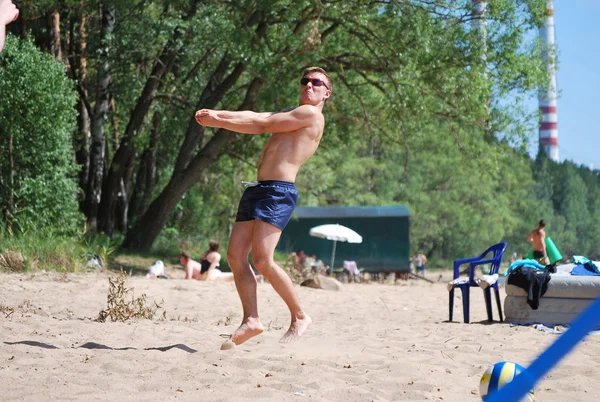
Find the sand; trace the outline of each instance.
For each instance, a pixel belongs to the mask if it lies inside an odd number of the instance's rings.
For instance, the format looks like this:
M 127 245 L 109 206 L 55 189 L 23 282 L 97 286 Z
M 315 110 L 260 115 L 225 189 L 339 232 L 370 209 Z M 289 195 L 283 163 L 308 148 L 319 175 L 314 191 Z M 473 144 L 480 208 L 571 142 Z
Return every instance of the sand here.
M 315 322 L 299 342 L 284 345 L 277 342 L 289 325 L 288 310 L 269 284 L 259 284 L 258 293 L 261 318 L 266 330 L 263 334 L 229 350 L 219 350 L 228 335 L 239 325 L 241 308 L 234 284 L 182 280 L 184 271 L 170 269 L 168 280 L 131 277 L 126 281 L 138 296 L 145 293 L 148 301 L 162 302 L 167 319 L 99 323 L 94 320 L 107 305 L 108 278 L 112 273 L 74 274 L 41 273 L 0 274 L 0 321 L 2 328 L 0 347 L 0 393 L 2 401 L 17 400 L 35 401 L 58 400 L 162 401 L 171 400 L 216 401 L 266 400 L 287 401 L 396 401 L 411 400 L 478 401 L 479 378 L 488 366 L 499 361 L 514 361 L 526 366 L 559 336 L 538 331 L 531 327 L 487 322 L 482 293 L 478 288 L 472 291 L 471 324 L 463 324 L 459 296 L 455 308 L 455 322 L 448 323 L 448 292 L 443 281 L 432 284 L 419 280 L 404 281 L 399 284 L 348 284 L 339 292 L 297 287 L 302 303 Z M 600 370 L 600 336 L 589 336 L 536 386 L 536 401 L 596 401 L 595 377 Z

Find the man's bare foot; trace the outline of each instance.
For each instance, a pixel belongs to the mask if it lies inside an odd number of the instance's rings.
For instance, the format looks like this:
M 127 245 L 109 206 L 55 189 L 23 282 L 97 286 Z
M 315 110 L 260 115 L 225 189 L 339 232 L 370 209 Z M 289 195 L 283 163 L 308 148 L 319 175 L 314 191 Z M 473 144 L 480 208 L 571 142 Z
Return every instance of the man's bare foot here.
M 248 318 L 248 320 L 244 323 L 233 333 L 231 337 L 231 341 L 237 345 L 239 345 L 243 343 L 249 339 L 262 333 L 264 329 L 258 318 Z
M 296 340 L 302 336 L 305 331 L 312 323 L 312 319 L 308 315 L 304 314 L 303 318 L 297 318 L 291 323 L 290 327 L 284 336 L 280 340 L 281 343 L 290 343 Z

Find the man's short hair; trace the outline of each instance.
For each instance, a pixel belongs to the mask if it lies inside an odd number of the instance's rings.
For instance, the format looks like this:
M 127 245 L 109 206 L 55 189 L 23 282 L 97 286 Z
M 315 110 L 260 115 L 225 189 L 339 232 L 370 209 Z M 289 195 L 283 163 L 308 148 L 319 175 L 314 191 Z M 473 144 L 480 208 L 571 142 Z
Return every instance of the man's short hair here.
M 181 253 L 181 257 L 185 257 L 187 259 L 191 259 L 191 255 L 188 251 L 184 251 Z
M 333 89 L 331 77 L 329 75 L 325 70 L 319 67 L 309 67 L 304 70 L 302 74 L 302 78 L 303 78 L 312 73 L 316 72 L 320 73 L 325 76 L 327 85 L 330 91 Z
M 539 222 L 539 227 L 544 228 L 546 225 L 546 223 L 544 219 L 541 219 Z

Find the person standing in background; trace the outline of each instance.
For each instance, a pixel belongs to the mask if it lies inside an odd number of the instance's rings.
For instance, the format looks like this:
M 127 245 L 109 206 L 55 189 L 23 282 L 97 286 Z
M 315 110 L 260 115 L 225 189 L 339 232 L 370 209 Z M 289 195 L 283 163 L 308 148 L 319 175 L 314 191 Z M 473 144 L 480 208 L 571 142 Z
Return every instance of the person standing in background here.
M 528 238 L 528 242 L 532 243 L 533 249 L 533 258 L 541 264 L 545 265 L 549 264 L 545 240 L 546 242 L 545 226 L 547 225 L 543 219 L 538 222 L 538 227 L 530 232 Z
M 425 271 L 427 259 L 424 254 L 420 253 L 415 257 L 415 259 L 416 271 L 418 275 L 423 276 Z

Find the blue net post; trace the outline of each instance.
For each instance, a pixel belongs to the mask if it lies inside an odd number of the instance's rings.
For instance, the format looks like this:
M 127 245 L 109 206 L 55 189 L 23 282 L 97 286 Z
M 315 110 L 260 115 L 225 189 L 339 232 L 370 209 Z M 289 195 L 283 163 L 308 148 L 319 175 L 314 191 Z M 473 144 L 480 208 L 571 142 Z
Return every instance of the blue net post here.
M 526 371 L 516 376 L 514 380 L 486 398 L 486 402 L 494 402 L 517 401 L 521 400 L 534 385 L 577 345 L 580 341 L 584 339 L 589 332 L 600 327 L 600 296 L 585 309 L 572 323 L 568 330 L 563 334 L 551 345 L 528 367 Z

